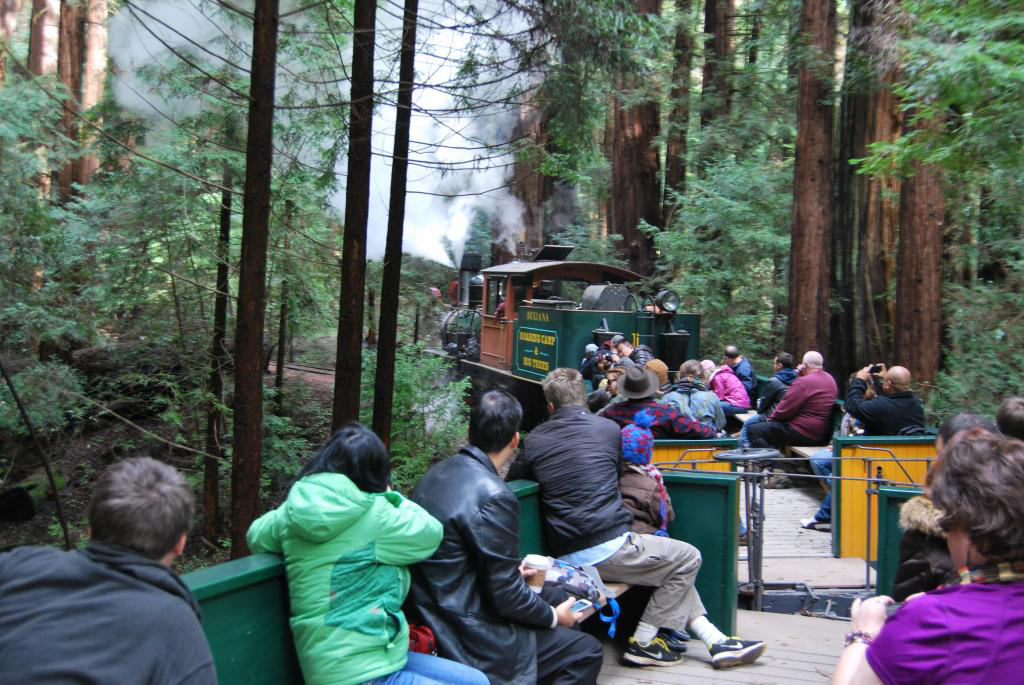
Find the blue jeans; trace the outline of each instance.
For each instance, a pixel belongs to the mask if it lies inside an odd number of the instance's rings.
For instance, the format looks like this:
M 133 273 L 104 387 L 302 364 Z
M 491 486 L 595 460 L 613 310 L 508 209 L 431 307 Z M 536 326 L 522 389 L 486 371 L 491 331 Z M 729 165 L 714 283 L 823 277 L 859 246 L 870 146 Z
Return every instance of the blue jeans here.
M 816 452 L 810 459 L 811 468 L 816 475 L 823 477 L 831 476 L 833 467 L 832 454 L 832 449 L 827 449 Z M 814 517 L 815 521 L 822 522 L 831 523 L 832 519 L 832 513 L 831 509 L 832 499 L 832 481 L 827 481 L 828 490 L 817 512 Z
M 488 685 L 488 678 L 479 670 L 457 662 L 434 656 L 409 651 L 407 663 L 404 668 L 389 675 L 368 681 L 367 685 Z
M 747 420 L 742 427 L 738 439 L 738 445 L 742 448 L 749 448 L 750 444 L 747 432 L 748 427 L 757 423 L 767 421 L 767 417 L 760 414 L 756 414 Z
M 720 404 L 726 417 L 732 416 L 750 411 L 750 407 L 741 407 L 733 405 L 723 400 L 720 400 Z

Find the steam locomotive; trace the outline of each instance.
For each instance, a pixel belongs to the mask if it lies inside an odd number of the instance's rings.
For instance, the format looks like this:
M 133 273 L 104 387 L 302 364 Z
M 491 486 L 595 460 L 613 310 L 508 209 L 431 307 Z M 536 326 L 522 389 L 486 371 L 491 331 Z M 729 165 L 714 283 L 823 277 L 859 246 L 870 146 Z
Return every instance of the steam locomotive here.
M 463 254 L 457 284 L 457 304 L 444 315 L 441 328 L 443 353 L 456 360 L 458 371 L 471 377 L 475 393 L 503 387 L 519 399 L 524 409 L 523 430 L 528 430 L 544 420 L 546 404 L 539 383 L 550 370 L 560 367 L 578 368 L 587 343 L 601 344 L 617 335 L 623 335 L 637 346 L 646 345 L 673 370 L 688 358 L 698 358 L 701 320 L 699 315 L 679 313 L 680 297 L 669 289 L 651 295 L 634 294 L 625 284 L 639 282 L 643 277 L 627 269 L 590 262 L 565 260 L 574 247 L 549 245 L 540 249 L 531 260 L 520 260 L 483 269 L 480 254 Z

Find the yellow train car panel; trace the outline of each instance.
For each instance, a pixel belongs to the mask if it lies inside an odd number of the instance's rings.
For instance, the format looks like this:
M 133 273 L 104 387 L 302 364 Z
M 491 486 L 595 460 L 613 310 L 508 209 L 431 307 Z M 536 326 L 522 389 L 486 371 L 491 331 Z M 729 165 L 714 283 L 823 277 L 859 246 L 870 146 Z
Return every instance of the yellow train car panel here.
M 735 440 L 693 441 L 680 441 L 676 440 L 666 441 L 656 440 L 653 449 L 653 463 L 661 469 L 674 469 L 707 472 L 730 472 L 734 469 L 730 463 L 714 461 L 714 454 L 724 451 L 736 449 Z
M 839 486 L 838 509 L 838 556 L 842 558 L 851 557 L 863 558 L 867 555 L 868 521 L 868 506 L 870 506 L 871 543 L 870 558 L 877 559 L 878 523 L 877 496 L 868 497 L 867 488 L 876 489 L 879 484 L 857 479 L 881 478 L 898 487 L 923 486 L 928 469 L 936 455 L 934 444 L 915 444 L 873 442 L 869 444 L 853 445 L 842 445 L 840 451 L 841 462 L 840 471 L 843 478 Z

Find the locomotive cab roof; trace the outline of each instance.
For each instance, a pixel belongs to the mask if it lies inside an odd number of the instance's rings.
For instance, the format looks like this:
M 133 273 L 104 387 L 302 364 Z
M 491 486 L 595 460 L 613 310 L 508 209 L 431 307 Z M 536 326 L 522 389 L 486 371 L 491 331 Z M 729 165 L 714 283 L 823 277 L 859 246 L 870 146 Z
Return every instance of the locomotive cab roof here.
M 527 276 L 535 283 L 544 280 L 570 280 L 594 283 L 620 283 L 642 280 L 640 275 L 627 269 L 590 262 L 574 261 L 537 261 L 535 262 L 515 262 L 492 266 L 482 270 L 481 273 L 491 276 Z

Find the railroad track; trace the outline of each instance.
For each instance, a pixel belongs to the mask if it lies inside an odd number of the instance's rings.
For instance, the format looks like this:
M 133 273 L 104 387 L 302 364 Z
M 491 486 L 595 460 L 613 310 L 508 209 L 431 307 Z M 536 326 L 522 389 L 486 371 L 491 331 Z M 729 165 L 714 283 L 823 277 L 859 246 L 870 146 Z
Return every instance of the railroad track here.
M 285 369 L 302 373 L 308 373 L 320 375 L 324 375 L 333 377 L 335 374 L 335 370 L 331 368 L 292 363 L 286 363 L 284 366 Z

